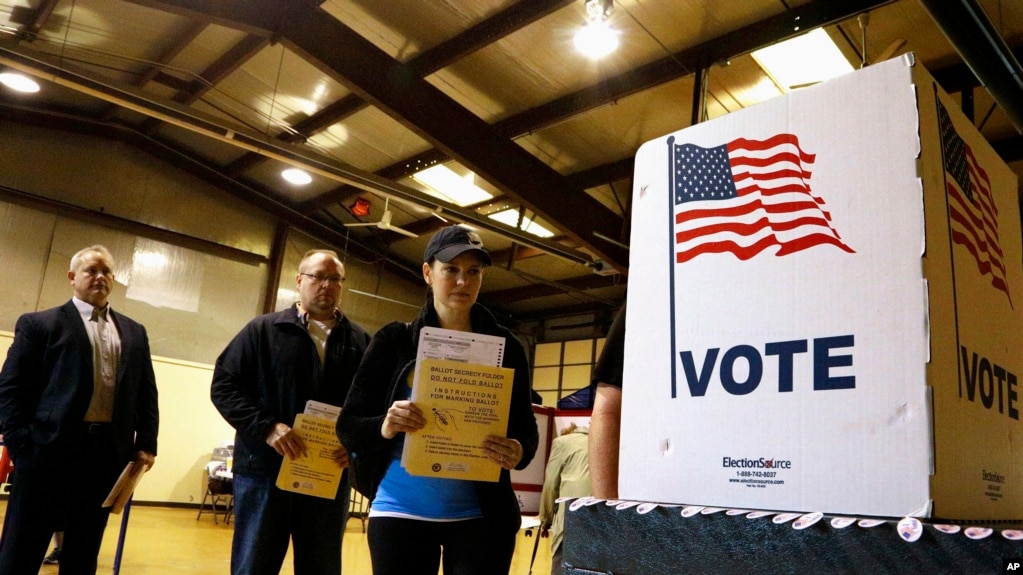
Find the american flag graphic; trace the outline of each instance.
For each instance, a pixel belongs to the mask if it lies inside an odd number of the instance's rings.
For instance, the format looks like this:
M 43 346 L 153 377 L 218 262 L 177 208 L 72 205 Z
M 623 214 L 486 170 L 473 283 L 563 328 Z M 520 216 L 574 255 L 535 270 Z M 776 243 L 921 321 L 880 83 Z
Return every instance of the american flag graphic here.
M 816 155 L 803 152 L 796 135 L 783 133 L 764 140 L 740 138 L 721 146 L 705 148 L 691 144 L 675 144 L 673 137 L 668 139 L 671 150 L 677 263 L 683 263 L 705 253 L 730 253 L 744 261 L 773 246 L 777 246 L 776 256 L 789 255 L 821 244 L 830 244 L 850 253 L 854 253 L 833 227 L 823 199 L 812 192 L 809 183 Z
M 997 210 L 991 190 L 991 184 L 987 173 L 978 163 L 969 145 L 965 143 L 956 131 L 945 108 L 939 100 L 938 105 L 939 129 L 943 152 L 943 167 L 949 178 L 945 177 L 951 224 L 951 232 L 953 241 L 967 249 L 975 259 L 980 275 L 991 275 L 991 285 L 1006 294 L 1011 306 L 1011 297 L 1008 291 L 1003 255 L 999 240 Z

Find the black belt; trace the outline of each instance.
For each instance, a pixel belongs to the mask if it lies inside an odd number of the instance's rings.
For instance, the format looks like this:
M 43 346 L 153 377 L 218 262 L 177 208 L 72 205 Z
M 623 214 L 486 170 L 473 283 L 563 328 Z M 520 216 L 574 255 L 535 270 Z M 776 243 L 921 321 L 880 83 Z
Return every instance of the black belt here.
M 88 435 L 105 435 L 110 433 L 112 427 L 110 422 L 83 422 L 82 427 L 84 433 Z

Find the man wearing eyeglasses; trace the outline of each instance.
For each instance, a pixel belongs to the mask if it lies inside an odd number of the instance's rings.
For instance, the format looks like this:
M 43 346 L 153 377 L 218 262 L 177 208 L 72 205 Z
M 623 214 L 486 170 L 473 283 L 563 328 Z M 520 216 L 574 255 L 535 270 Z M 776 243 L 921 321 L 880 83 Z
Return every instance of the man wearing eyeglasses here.
M 233 483 L 235 522 L 231 562 L 231 575 L 279 574 L 291 539 L 293 546 L 294 573 L 304 575 L 326 574 L 337 575 L 341 569 L 341 543 L 347 518 L 350 489 L 347 471 L 333 500 L 281 490 L 274 485 L 284 458 L 299 459 L 308 449 L 300 436 L 292 428 L 296 415 L 305 411 L 309 400 L 339 408 L 343 403 L 371 335 L 346 317 L 339 308 L 346 272 L 335 251 L 315 249 L 304 254 L 295 279 L 299 301 L 288 309 L 256 317 L 232 340 L 216 362 L 211 389 L 212 402 L 236 432 L 233 459 Z M 343 447 L 332 454 L 342 470 L 348 466 L 348 453 Z

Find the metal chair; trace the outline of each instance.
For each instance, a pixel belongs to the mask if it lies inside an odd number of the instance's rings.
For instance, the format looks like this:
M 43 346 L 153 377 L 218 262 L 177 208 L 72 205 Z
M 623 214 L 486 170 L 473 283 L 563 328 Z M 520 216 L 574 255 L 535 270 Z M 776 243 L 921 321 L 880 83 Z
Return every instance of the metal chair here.
M 367 521 L 369 503 L 365 499 L 359 492 L 352 488 L 351 492 L 349 508 L 349 517 L 355 517 L 361 520 L 362 528 L 364 534 L 366 531 L 366 519 Z
M 204 512 L 213 514 L 215 524 L 218 524 L 218 506 L 222 506 L 225 524 L 229 524 L 233 513 L 233 480 L 228 478 L 219 477 L 215 475 L 208 475 L 204 469 L 206 485 L 204 496 L 197 517 L 197 522 Z

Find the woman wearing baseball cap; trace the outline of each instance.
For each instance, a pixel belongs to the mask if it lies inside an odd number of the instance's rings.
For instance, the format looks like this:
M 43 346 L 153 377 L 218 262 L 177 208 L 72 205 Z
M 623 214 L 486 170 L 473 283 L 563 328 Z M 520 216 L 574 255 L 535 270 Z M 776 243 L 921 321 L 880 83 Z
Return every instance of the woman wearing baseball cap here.
M 338 421 L 338 436 L 350 453 L 357 488 L 371 500 L 368 539 L 374 575 L 436 575 L 443 556 L 444 573 L 463 575 L 508 573 L 521 520 L 518 502 L 511 484 L 510 469 L 524 469 L 533 458 L 539 440 L 531 403 L 530 371 L 525 349 L 508 329 L 498 324 L 493 315 L 476 301 L 482 284 L 485 267 L 493 263 L 477 233 L 463 226 L 448 226 L 435 233 L 424 252 L 422 274 L 428 289 L 426 304 L 412 323 L 393 322 L 380 329 L 368 347 Z M 409 475 L 400 463 L 404 436 L 423 429 L 427 421 L 423 411 L 409 400 L 420 330 L 427 326 L 505 337 L 503 367 L 515 369 L 507 437 L 488 436 L 481 446 L 483 455 L 502 468 L 497 483 Z

